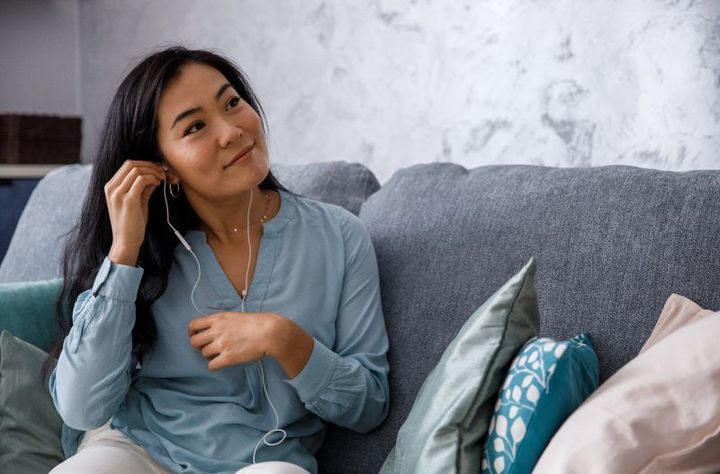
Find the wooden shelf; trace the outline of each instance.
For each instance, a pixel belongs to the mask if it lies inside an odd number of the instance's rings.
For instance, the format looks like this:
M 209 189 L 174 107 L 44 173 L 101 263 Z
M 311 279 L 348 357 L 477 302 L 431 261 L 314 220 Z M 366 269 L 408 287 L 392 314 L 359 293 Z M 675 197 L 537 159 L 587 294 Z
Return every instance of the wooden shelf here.
M 66 165 L 67 164 L 0 164 L 0 179 L 37 178 L 42 178 L 51 171 Z

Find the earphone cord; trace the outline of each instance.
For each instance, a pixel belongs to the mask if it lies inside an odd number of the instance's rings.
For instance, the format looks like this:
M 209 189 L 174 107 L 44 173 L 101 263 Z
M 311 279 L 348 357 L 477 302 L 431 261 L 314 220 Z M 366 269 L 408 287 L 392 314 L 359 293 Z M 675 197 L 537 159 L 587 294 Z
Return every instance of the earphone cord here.
M 279 416 L 277 411 L 269 396 L 265 381 L 264 371 L 261 358 L 257 360 L 260 368 L 262 385 L 266 397 L 275 415 L 276 421 L 274 429 L 268 432 L 259 440 L 254 449 L 253 454 L 253 464 L 256 464 L 256 453 L 261 443 L 264 443 L 269 446 L 275 446 L 283 442 L 288 434 L 284 430 L 279 428 Z M 167 223 L 173 229 L 175 233 L 186 248 L 194 257 L 198 267 L 198 276 L 191 292 L 191 301 L 198 314 L 204 314 L 198 308 L 194 300 L 194 292 L 200 280 L 201 274 L 201 267 L 197 257 L 185 240 L 181 236 L 177 229 L 172 226 L 169 219 L 169 206 L 167 198 L 166 189 L 167 182 L 164 178 L 163 183 Z M 251 187 L 250 201 L 248 207 L 246 228 L 249 253 L 248 254 L 248 264 L 246 272 L 245 284 L 245 297 L 247 297 L 248 291 L 248 281 L 249 277 L 250 261 L 252 254 L 252 248 L 250 240 L 250 212 L 253 192 Z M 274 432 L 278 432 L 282 433 L 282 437 L 278 441 L 271 443 L 266 438 Z M 245 312 L 244 308 L 245 298 L 241 298 L 241 311 Z
M 182 237 L 177 229 L 170 223 L 169 216 L 169 207 L 167 197 L 166 189 L 167 182 L 165 178 L 163 181 L 163 186 L 164 190 L 163 194 L 165 202 L 166 212 L 166 219 L 168 224 L 173 230 L 188 251 L 192 254 L 195 259 L 198 266 L 198 276 L 194 286 L 191 292 L 191 299 L 192 303 L 196 310 L 198 314 L 203 314 L 204 317 L 206 315 L 200 311 L 195 303 L 194 298 L 194 291 L 200 280 L 201 274 L 201 269 L 199 261 L 194 253 L 190 248 L 189 244 Z

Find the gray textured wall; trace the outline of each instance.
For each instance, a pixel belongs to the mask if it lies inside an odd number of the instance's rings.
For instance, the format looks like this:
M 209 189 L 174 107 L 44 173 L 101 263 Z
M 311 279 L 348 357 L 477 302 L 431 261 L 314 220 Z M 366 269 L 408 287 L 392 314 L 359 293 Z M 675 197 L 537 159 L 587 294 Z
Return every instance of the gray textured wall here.
M 383 182 L 398 168 L 421 162 L 453 161 L 469 167 L 494 163 L 523 163 L 568 166 L 623 164 L 678 170 L 718 167 L 720 136 L 720 1 L 680 0 L 508 0 L 331 2 L 318 0 L 224 1 L 157 0 L 153 1 L 80 1 L 82 111 L 85 121 L 84 161 L 91 160 L 105 113 L 115 88 L 134 60 L 159 45 L 177 41 L 192 47 L 218 48 L 244 67 L 269 115 L 271 160 L 290 163 L 337 159 L 365 162 Z
M 78 116 L 81 112 L 79 70 L 79 9 L 78 0 L 0 0 L 0 114 L 5 112 Z

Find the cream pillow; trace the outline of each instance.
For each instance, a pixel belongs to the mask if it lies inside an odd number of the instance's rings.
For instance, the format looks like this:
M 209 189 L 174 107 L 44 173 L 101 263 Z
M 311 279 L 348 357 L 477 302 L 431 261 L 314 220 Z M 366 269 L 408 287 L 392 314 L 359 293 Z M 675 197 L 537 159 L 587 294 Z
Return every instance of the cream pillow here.
M 541 457 L 533 473 L 703 473 L 720 472 L 720 350 L 717 345 L 720 338 L 720 313 L 705 310 L 685 297 L 673 293 L 667 301 L 653 333 L 639 354 L 604 383 L 560 428 Z

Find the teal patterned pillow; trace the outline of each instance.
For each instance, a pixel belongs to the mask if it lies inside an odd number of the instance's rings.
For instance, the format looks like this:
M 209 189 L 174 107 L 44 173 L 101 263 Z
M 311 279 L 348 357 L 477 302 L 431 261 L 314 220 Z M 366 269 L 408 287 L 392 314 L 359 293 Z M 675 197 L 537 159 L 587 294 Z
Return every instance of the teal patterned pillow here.
M 530 473 L 554 434 L 569 415 L 597 388 L 599 381 L 599 363 L 587 334 L 583 333 L 570 339 L 558 342 L 547 338 L 534 338 L 529 340 L 517 354 L 510 368 L 498 397 L 483 453 L 482 474 Z

